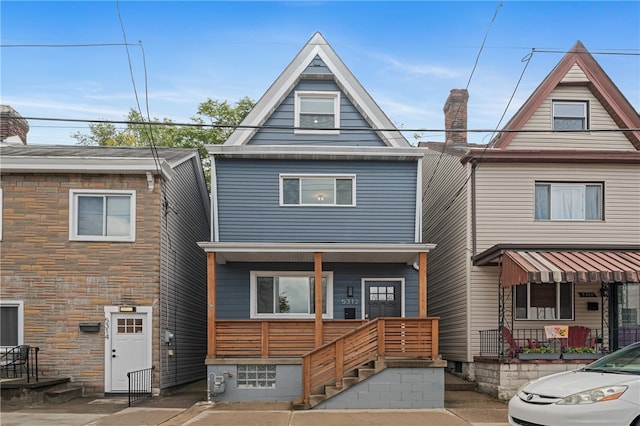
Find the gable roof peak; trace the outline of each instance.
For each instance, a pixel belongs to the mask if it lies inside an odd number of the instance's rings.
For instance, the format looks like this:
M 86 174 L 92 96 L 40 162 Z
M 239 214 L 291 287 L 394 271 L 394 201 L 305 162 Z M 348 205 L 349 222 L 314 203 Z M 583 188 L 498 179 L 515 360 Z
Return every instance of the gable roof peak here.
M 408 147 L 412 146 L 381 109 L 348 68 L 320 32 L 315 32 L 309 40 L 259 100 L 240 125 L 223 144 L 226 145 L 246 145 L 279 105 L 291 92 L 313 60 L 318 56 L 330 72 L 335 82 L 367 121 L 373 130 L 382 129 L 376 132 L 388 147 Z
M 521 130 L 537 109 L 555 88 L 559 86 L 564 78 L 574 65 L 578 65 L 587 79 L 585 85 L 603 105 L 619 128 L 640 129 L 640 117 L 634 108 L 579 39 L 576 44 L 567 52 L 553 69 L 506 124 L 502 129 Z M 493 148 L 506 148 L 515 137 L 517 133 L 501 133 L 488 145 Z M 640 132 L 636 131 L 622 132 L 635 148 L 640 151 Z

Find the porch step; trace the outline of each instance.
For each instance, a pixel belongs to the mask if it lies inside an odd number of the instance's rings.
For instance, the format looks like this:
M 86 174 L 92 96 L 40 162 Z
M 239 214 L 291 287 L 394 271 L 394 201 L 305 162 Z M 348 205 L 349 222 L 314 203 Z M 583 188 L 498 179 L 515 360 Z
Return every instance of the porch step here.
M 304 404 L 301 398 L 294 400 L 292 406 L 293 410 L 308 410 L 341 393 L 353 386 L 365 380 L 383 370 L 386 368 L 383 362 L 373 362 L 365 364 L 361 367 L 355 369 L 342 379 L 342 386 L 325 386 L 324 393 L 311 395 L 310 400 L 308 404 Z
M 50 389 L 45 392 L 45 397 L 47 402 L 56 403 L 60 403 L 68 401 L 77 398 L 81 397 L 83 393 L 83 389 L 81 386 L 69 383 L 66 383 Z
M 445 372 L 445 377 L 444 375 L 445 383 L 445 391 L 473 391 L 477 390 L 477 383 L 470 381 L 464 379 L 453 374 L 449 372 Z

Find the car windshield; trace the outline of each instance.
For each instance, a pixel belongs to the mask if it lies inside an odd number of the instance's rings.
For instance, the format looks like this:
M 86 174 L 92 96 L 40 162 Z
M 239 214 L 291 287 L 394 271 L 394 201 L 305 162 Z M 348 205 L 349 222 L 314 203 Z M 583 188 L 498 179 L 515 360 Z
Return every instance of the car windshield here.
M 640 375 L 640 341 L 639 343 L 633 344 L 610 354 L 596 361 L 584 368 L 584 371 L 622 373 Z

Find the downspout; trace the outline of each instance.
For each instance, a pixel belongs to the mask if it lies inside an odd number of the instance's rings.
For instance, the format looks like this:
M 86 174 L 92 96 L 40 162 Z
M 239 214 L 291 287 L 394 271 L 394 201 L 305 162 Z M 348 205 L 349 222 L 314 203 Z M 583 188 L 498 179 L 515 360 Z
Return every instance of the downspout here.
M 477 236 L 476 209 L 476 170 L 478 163 L 476 159 L 472 159 L 471 162 L 472 169 L 471 170 L 471 216 L 472 250 L 472 256 L 477 256 Z

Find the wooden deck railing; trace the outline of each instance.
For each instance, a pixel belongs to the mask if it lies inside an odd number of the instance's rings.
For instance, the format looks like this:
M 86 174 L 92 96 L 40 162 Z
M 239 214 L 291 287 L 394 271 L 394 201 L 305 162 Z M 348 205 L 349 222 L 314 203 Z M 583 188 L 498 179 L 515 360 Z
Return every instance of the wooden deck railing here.
M 344 373 L 369 362 L 386 358 L 429 358 L 435 360 L 439 358 L 438 351 L 438 318 L 378 318 L 304 355 L 302 364 L 303 384 L 303 399 L 305 404 L 309 403 L 310 397 L 313 392 L 321 391 L 324 386 L 330 385 L 341 386 Z
M 299 357 L 314 349 L 314 334 L 315 326 L 314 320 L 217 320 L 215 334 L 215 354 L 210 354 L 217 358 L 234 357 L 274 358 L 279 357 Z M 328 343 L 361 326 L 366 321 L 350 320 L 325 320 L 323 324 L 323 343 Z

